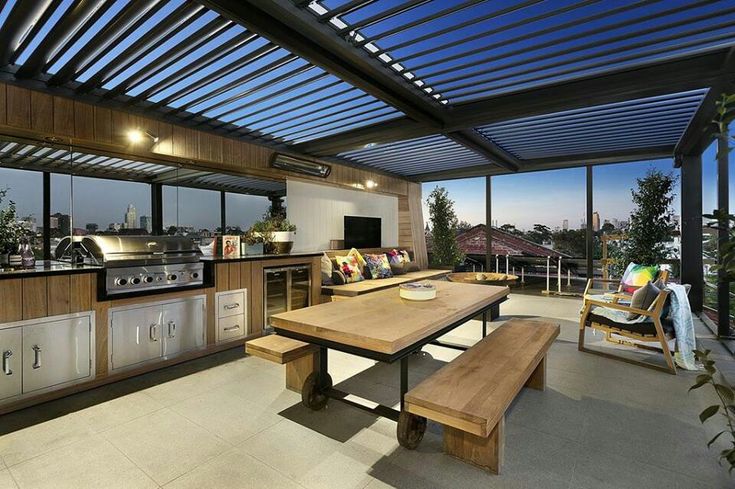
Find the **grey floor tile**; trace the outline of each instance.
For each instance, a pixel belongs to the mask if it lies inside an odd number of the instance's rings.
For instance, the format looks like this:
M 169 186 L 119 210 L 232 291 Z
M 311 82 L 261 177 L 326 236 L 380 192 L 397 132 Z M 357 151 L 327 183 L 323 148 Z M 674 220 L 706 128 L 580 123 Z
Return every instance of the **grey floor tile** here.
M 75 414 L 69 414 L 0 436 L 0 455 L 7 466 L 11 467 L 19 463 L 47 452 L 70 444 L 92 435 L 90 428 Z
M 0 469 L 0 489 L 19 489 L 15 482 L 9 470 L 7 469 Z
M 12 467 L 10 471 L 22 489 L 53 489 L 106 488 L 114 489 L 155 488 L 157 484 L 107 441 L 98 435 L 67 446 L 60 448 Z
M 150 413 L 162 408 L 163 405 L 148 395 L 142 392 L 135 392 L 90 407 L 79 412 L 77 415 L 93 432 L 100 432 L 109 429 Z
M 166 408 L 106 431 L 102 435 L 114 445 L 161 486 L 202 464 L 231 447 L 228 443 L 210 433 L 203 428 Z
M 215 457 L 211 460 L 164 486 L 167 489 L 259 489 L 263 488 L 276 489 L 298 489 L 302 487 L 274 469 L 238 449 L 232 449 Z

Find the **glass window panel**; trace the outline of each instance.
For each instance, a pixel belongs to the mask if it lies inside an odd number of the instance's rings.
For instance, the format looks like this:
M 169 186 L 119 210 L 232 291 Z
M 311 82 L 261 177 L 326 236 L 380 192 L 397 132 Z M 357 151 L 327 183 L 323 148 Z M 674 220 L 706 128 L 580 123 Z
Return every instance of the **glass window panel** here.
M 43 197 L 42 193 L 43 183 L 42 173 L 15 169 L 0 168 L 0 190 L 6 190 L 7 192 L 2 202 L 0 208 L 5 209 L 11 201 L 15 203 L 18 222 L 26 229 L 31 241 L 37 259 L 43 259 Z
M 261 219 L 270 206 L 270 202 L 268 197 L 233 193 L 226 193 L 226 224 L 228 233 L 237 233 L 247 231 L 257 220 Z
M 75 176 L 73 180 L 73 218 L 75 234 L 117 234 L 140 235 L 150 234 L 152 230 L 151 209 L 151 196 L 150 185 L 143 183 Z
M 216 191 L 182 187 L 163 186 L 163 218 L 164 232 L 170 234 L 179 234 L 189 236 L 198 241 L 202 238 L 208 238 L 218 231 L 221 225 L 220 208 L 220 192 Z

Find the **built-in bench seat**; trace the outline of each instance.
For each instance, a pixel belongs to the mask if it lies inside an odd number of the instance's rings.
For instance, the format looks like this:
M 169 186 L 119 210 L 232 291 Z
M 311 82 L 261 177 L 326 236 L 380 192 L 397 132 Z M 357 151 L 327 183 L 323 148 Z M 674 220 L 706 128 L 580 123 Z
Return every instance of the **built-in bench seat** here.
M 300 393 L 306 377 L 315 370 L 318 356 L 318 348 L 311 344 L 277 335 L 272 334 L 250 340 L 245 343 L 245 353 L 258 357 L 286 366 L 286 387 L 291 390 Z
M 376 291 L 398 286 L 403 283 L 413 282 L 422 280 L 437 279 L 445 277 L 450 273 L 450 270 L 429 269 L 406 273 L 389 278 L 365 280 L 358 282 L 340 285 L 328 285 L 322 286 L 322 295 L 344 298 L 349 297 L 354 297 Z
M 545 386 L 546 354 L 560 330 L 559 325 L 546 322 L 512 319 L 423 381 L 405 395 L 405 410 L 412 414 L 430 419 L 444 426 L 444 452 L 495 473 L 500 473 L 503 456 L 505 411 L 524 386 L 542 390 Z

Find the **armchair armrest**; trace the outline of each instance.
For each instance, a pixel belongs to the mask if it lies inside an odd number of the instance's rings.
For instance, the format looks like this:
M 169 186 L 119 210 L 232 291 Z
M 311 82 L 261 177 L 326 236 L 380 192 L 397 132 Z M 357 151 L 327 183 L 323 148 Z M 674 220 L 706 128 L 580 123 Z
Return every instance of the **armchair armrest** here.
M 644 310 L 628 306 L 618 303 L 614 303 L 601 301 L 590 299 L 585 299 L 585 306 L 594 306 L 605 307 L 610 309 L 619 310 L 630 313 L 646 316 L 651 318 L 656 317 L 655 311 Z

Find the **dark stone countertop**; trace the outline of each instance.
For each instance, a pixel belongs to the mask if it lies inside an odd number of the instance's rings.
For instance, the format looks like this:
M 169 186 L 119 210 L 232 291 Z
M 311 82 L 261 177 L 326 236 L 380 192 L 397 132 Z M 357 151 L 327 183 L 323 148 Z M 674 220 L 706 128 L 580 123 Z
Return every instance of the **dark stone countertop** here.
M 94 273 L 102 270 L 102 266 L 88 265 L 73 265 L 67 262 L 63 262 L 52 260 L 38 260 L 33 268 L 12 268 L 6 265 L 0 267 L 0 279 L 19 278 L 27 278 L 40 276 L 55 275 L 77 274 L 82 273 Z
M 251 261 L 258 261 L 293 258 L 305 258 L 323 255 L 323 251 L 315 251 L 313 252 L 301 252 L 285 254 L 269 254 L 247 255 L 232 257 L 225 257 L 218 255 L 206 255 L 200 257 L 200 261 L 207 263 L 221 263 L 228 262 Z

